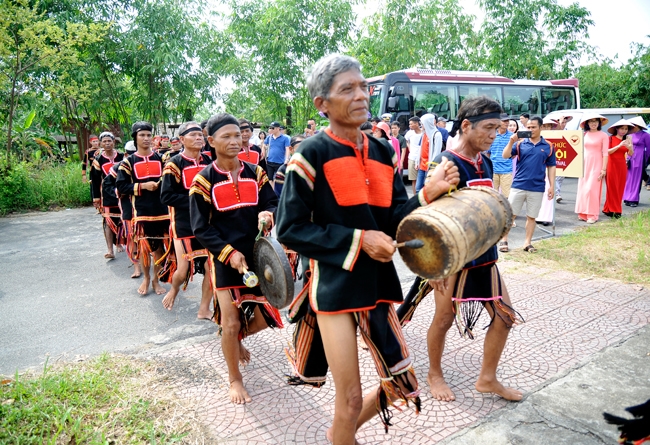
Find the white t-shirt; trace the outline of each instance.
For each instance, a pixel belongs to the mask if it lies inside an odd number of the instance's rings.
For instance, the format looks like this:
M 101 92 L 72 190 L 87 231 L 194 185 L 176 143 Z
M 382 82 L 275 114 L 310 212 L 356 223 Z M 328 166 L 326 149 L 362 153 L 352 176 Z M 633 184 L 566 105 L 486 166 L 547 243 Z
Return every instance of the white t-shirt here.
M 419 134 L 412 130 L 409 130 L 404 136 L 409 144 L 409 150 L 408 161 L 414 161 L 419 162 L 421 149 L 421 145 L 422 139 L 424 135 L 424 130 Z

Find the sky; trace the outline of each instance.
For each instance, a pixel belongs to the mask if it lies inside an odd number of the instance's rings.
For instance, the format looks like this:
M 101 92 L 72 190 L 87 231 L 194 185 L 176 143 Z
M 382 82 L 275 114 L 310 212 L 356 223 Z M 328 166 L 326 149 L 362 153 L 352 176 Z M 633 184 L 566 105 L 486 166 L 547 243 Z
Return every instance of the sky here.
M 579 5 L 588 9 L 591 13 L 591 18 L 595 23 L 589 30 L 589 41 L 603 56 L 612 59 L 617 55 L 620 62 L 625 63 L 633 55 L 629 47 L 632 42 L 642 43 L 646 45 L 650 44 L 650 0 L 557 0 L 559 5 L 568 6 L 577 1 Z M 465 11 L 474 15 L 481 20 L 483 15 L 475 0 L 459 0 Z M 590 61 L 582 61 L 587 64 Z

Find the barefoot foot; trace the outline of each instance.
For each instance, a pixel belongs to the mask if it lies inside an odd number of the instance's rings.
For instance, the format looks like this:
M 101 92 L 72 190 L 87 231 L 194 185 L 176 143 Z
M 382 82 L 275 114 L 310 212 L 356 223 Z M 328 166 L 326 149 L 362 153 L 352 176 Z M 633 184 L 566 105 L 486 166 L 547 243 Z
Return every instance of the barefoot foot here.
M 138 289 L 138 293 L 143 296 L 148 294 L 149 288 L 149 284 L 150 284 L 148 279 L 144 278 L 141 284 Z
M 331 427 L 327 429 L 326 433 L 326 437 L 328 441 L 328 442 L 332 443 L 333 441 L 333 430 L 332 432 L 333 427 Z M 356 439 L 355 440 L 355 445 L 361 445 Z
M 230 383 L 230 387 L 229 391 L 230 401 L 235 404 L 241 404 L 250 403 L 252 400 L 243 385 L 243 382 L 240 380 L 235 380 Z
M 123 246 L 124 245 L 118 245 L 116 249 L 118 253 L 121 253 L 125 251 L 125 250 Z
M 175 300 L 176 297 L 178 293 L 178 290 L 175 290 L 172 286 L 172 288 L 165 296 L 162 301 L 163 306 L 167 309 L 171 311 L 173 307 Z M 155 290 L 155 286 L 154 284 L 154 288 Z
M 105 254 L 104 257 L 106 259 L 112 260 L 115 259 L 115 256 L 113 252 L 109 252 Z
M 503 386 L 499 381 L 495 380 L 491 382 L 483 381 L 479 379 L 475 385 L 476 390 L 482 393 L 493 393 L 498 395 L 507 400 L 516 402 L 520 401 L 523 397 L 523 393 L 516 389 Z
M 134 266 L 134 272 L 131 276 L 131 278 L 138 278 L 140 277 L 142 273 L 141 270 L 140 265 L 136 263 Z
M 154 282 L 153 280 L 153 289 L 157 295 L 162 295 L 166 293 L 166 291 L 160 284 L 156 279 Z
M 455 396 L 453 392 L 445 381 L 443 376 L 437 375 L 433 375 L 429 374 L 427 377 L 427 382 L 429 385 L 431 394 L 436 400 L 448 402 L 455 400 Z
M 213 318 L 213 311 L 209 310 L 203 310 L 199 309 L 197 316 L 197 319 L 202 320 L 214 321 Z
M 242 342 L 240 340 L 239 344 L 240 350 L 240 357 L 239 362 L 242 367 L 246 367 L 250 362 L 251 356 L 250 352 L 244 347 Z

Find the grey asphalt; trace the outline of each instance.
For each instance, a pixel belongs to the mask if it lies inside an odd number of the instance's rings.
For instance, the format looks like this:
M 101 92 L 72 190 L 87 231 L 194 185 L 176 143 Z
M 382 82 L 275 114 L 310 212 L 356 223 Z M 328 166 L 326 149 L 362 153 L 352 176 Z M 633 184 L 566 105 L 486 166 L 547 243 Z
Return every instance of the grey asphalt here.
M 81 356 L 94 356 L 105 352 L 140 350 L 194 336 L 216 332 L 212 322 L 195 320 L 200 297 L 200 276 L 178 297 L 173 311 L 167 311 L 161 304 L 162 297 L 151 292 L 144 298 L 135 292 L 141 280 L 129 278 L 133 270 L 124 253 L 118 254 L 116 260 L 108 261 L 103 258 L 106 248 L 102 233 L 101 218 L 92 207 L 45 213 L 32 213 L 0 219 L 0 331 L 0 374 L 10 374 L 28 367 L 41 367 L 45 361 L 72 360 Z

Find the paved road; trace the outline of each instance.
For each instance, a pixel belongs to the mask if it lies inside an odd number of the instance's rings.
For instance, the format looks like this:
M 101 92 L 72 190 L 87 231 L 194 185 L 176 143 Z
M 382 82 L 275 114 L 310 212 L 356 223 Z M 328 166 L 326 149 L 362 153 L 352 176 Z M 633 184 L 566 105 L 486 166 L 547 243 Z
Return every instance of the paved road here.
M 196 319 L 200 295 L 199 281 L 191 283 L 186 292 L 181 294 L 173 311 L 169 312 L 161 306 L 161 297 L 151 293 L 145 297 L 139 296 L 136 291 L 139 280 L 130 279 L 132 268 L 124 253 L 118 254 L 115 260 L 107 262 L 103 257 L 105 250 L 100 218 L 91 207 L 46 213 L 35 213 L 0 219 L 0 279 L 3 284 L 0 293 L 0 373 L 9 374 L 26 367 L 39 366 L 46 360 L 72 360 L 78 355 L 96 355 L 106 351 L 140 349 L 195 335 L 214 332 L 214 324 Z
M 132 272 L 125 254 L 118 254 L 116 260 L 107 262 L 103 257 L 105 247 L 101 229 L 101 218 L 90 208 L 43 213 L 33 213 L 0 219 L 0 331 L 0 374 L 9 374 L 27 367 L 40 366 L 47 360 L 71 360 L 77 356 L 96 355 L 106 351 L 138 351 L 192 337 L 213 334 L 215 330 L 213 323 L 195 320 L 200 294 L 200 276 L 180 295 L 172 313 L 161 306 L 161 297 L 151 293 L 143 298 L 135 292 L 139 281 L 128 278 Z M 564 202 L 557 206 L 558 233 L 563 233 L 585 223 L 578 223 L 573 210 L 577 179 L 566 179 L 563 192 Z M 405 288 L 409 287 L 413 277 L 397 257 L 396 263 Z M 523 227 L 518 227 L 512 230 L 510 246 L 515 248 L 523 245 Z M 649 208 L 650 192 L 643 190 L 641 209 Z M 523 218 L 519 218 L 518 223 L 523 226 Z M 538 229 L 536 236 L 544 234 Z M 627 214 L 632 209 L 623 208 Z

